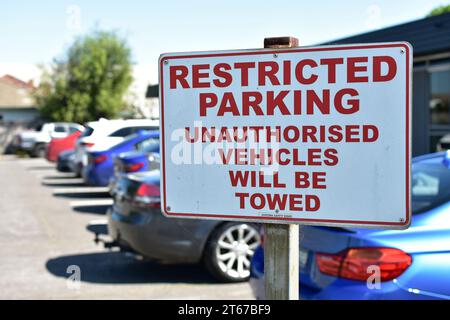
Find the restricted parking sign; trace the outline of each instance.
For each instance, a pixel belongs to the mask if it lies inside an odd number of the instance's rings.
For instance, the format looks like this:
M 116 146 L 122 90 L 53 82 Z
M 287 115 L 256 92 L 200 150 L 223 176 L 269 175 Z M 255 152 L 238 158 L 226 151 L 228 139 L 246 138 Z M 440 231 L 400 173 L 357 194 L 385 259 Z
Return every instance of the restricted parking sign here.
M 161 166 L 162 212 L 169 217 L 177 217 L 281 223 L 295 223 L 334 226 L 351 226 L 397 228 L 407 228 L 410 222 L 411 101 L 412 47 L 404 42 L 374 44 L 208 52 L 163 54 L 160 59 Z

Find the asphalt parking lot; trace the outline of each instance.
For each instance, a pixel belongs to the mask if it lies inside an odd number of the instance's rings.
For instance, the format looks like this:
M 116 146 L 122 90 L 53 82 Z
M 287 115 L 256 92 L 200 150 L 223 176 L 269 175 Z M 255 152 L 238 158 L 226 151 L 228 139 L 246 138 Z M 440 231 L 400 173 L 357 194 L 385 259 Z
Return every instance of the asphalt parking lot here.
M 71 174 L 58 173 L 53 165 L 42 159 L 21 159 L 13 157 L 1 157 L 0 162 L 0 212 L 2 216 L 0 227 L 0 299 L 253 299 L 248 283 L 232 284 L 222 284 L 213 279 L 200 265 L 164 265 L 149 261 L 136 259 L 134 256 L 113 250 L 109 251 L 93 242 L 93 235 L 85 229 L 87 224 L 94 220 L 104 220 L 106 210 L 112 202 L 105 188 L 88 188 L 83 185 L 81 179 L 76 178 Z M 74 268 L 79 270 L 80 282 L 73 282 Z

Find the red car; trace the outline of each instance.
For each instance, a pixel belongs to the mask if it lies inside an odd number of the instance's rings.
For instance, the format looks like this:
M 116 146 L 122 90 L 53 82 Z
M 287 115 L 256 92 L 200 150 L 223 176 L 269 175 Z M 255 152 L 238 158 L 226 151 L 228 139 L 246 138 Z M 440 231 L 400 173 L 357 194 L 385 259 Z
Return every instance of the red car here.
M 56 162 L 60 153 L 64 151 L 71 150 L 75 148 L 76 141 L 81 134 L 83 132 L 77 131 L 73 133 L 64 138 L 53 138 L 51 141 L 48 145 L 46 151 L 46 158 L 47 160 L 52 162 Z

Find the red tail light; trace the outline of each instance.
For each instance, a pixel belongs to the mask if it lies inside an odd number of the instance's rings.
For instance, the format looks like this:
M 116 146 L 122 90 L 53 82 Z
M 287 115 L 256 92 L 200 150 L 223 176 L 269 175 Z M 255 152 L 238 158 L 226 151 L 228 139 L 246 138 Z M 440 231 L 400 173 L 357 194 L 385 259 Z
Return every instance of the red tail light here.
M 130 172 L 135 172 L 139 170 L 144 167 L 144 163 L 133 163 L 135 164 L 128 165 L 125 167 L 125 171 L 129 173 Z
M 398 249 L 392 248 L 351 248 L 336 254 L 316 253 L 316 261 L 320 271 L 325 274 L 342 278 L 361 281 L 365 281 L 373 274 L 368 270 L 369 266 L 378 266 L 380 270 L 380 281 L 387 281 L 395 279 L 403 273 L 412 263 L 412 259 L 410 255 Z
M 85 147 L 89 148 L 93 146 L 94 146 L 95 143 L 91 142 L 82 142 L 81 145 Z
M 149 207 L 160 208 L 160 190 L 159 186 L 148 184 L 141 184 L 137 190 L 134 199 L 136 204 L 146 206 L 144 207 Z
M 94 164 L 100 164 L 107 160 L 107 155 L 101 155 L 94 158 Z

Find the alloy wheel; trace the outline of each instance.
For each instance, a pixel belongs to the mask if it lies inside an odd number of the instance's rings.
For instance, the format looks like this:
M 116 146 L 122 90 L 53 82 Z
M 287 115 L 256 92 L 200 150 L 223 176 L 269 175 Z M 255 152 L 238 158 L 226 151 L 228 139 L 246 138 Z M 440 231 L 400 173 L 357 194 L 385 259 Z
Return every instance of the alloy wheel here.
M 218 265 L 222 272 L 233 278 L 240 279 L 247 278 L 250 274 L 250 260 L 260 242 L 260 237 L 257 229 L 250 225 L 246 224 L 237 224 L 239 225 L 234 225 L 224 231 L 219 238 L 216 250 L 216 257 Z

